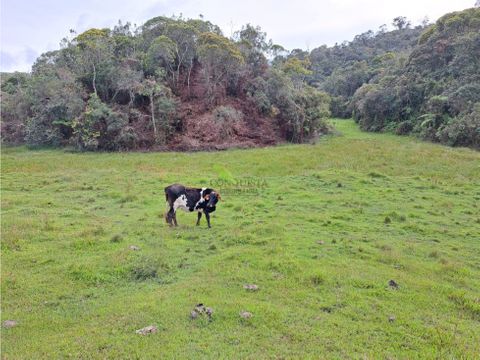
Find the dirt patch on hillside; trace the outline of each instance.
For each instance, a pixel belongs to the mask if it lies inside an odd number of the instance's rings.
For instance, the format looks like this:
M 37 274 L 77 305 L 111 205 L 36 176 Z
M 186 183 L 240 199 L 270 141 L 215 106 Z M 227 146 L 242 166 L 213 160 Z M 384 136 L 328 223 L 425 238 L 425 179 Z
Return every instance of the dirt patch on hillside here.
M 215 150 L 221 150 L 231 148 L 246 148 L 267 146 L 276 144 L 282 140 L 275 125 L 275 119 L 262 117 L 254 112 L 247 109 L 244 101 L 228 98 L 219 105 L 206 109 L 203 102 L 190 101 L 181 105 L 180 112 L 182 120 L 182 129 L 169 142 L 168 149 L 182 151 Z

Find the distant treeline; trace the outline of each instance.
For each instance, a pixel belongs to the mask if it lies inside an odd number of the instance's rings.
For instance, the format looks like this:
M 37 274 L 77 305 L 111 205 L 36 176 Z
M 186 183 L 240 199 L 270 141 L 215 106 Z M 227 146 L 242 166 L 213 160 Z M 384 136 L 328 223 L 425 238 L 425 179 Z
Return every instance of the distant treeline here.
M 393 19 L 394 31 L 387 31 L 386 26 L 358 35 L 351 41 L 330 47 L 322 46 L 308 52 L 297 48 L 289 52 L 268 40 L 259 27 L 246 25 L 230 39 L 223 36 L 218 26 L 202 19 L 156 17 L 137 29 L 122 23 L 112 29 L 92 29 L 63 41 L 60 50 L 44 54 L 36 61 L 31 74 L 19 73 L 2 75 L 2 140 L 9 143 L 26 143 L 31 146 L 60 146 L 71 145 L 84 150 L 110 150 L 144 148 L 204 149 L 272 144 L 278 141 L 302 142 L 330 130 L 324 120 L 329 116 L 354 118 L 365 131 L 392 131 L 398 134 L 416 134 L 422 138 L 455 146 L 480 147 L 480 8 L 474 8 L 444 15 L 434 24 L 424 23 L 413 28 L 405 17 Z
M 315 49 L 309 54 L 301 54 L 310 59 L 313 73 L 308 82 L 314 86 L 327 92 L 332 96 L 331 111 L 334 116 L 354 118 L 365 131 L 392 131 L 399 135 L 413 133 L 425 139 L 455 146 L 465 146 L 480 148 L 480 7 L 462 11 L 446 14 L 434 24 L 423 24 L 412 29 L 407 19 L 400 17 L 393 20 L 397 30 L 387 32 L 381 27 L 377 33 L 370 31 L 355 37 L 353 41 L 332 47 L 322 47 Z

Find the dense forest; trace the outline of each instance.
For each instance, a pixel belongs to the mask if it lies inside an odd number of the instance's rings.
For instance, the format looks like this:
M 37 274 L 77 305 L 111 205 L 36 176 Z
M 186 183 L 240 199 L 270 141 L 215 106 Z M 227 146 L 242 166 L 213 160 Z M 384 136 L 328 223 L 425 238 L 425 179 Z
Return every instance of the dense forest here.
M 419 38 L 418 43 L 412 50 L 408 57 L 401 58 L 396 63 L 386 67 L 356 91 L 350 104 L 355 119 L 365 131 L 393 131 L 398 134 L 414 133 L 427 140 L 436 141 L 454 146 L 465 146 L 480 148 L 480 7 L 444 15 L 434 25 L 428 26 Z
M 2 140 L 9 143 L 26 143 L 30 146 L 72 146 L 81 150 L 173 149 L 184 150 L 215 149 L 273 144 L 280 141 L 301 142 L 327 132 L 328 128 L 324 121 L 329 115 L 330 96 L 306 83 L 307 63 L 292 57 L 272 67 L 267 58 L 281 55 L 283 48 L 268 41 L 260 28 L 246 25 L 231 39 L 224 37 L 219 27 L 202 19 L 155 17 L 137 29 L 120 23 L 112 29 L 91 29 L 78 35 L 72 32 L 72 39 L 64 39 L 60 50 L 46 53 L 39 57 L 33 66 L 31 74 L 18 73 L 2 76 Z
M 427 20 L 421 25 L 411 28 L 410 22 L 404 17 L 398 17 L 393 20 L 395 30 L 387 31 L 386 25 L 382 25 L 376 32 L 371 30 L 356 36 L 351 42 L 347 42 L 331 47 L 323 46 L 315 49 L 308 55 L 311 63 L 312 75 L 309 79 L 310 84 L 327 92 L 332 96 L 332 116 L 346 118 L 352 117 L 352 107 L 351 103 L 353 96 L 358 88 L 374 79 L 386 70 L 395 66 L 409 55 L 417 43 L 419 37 L 425 28 Z
M 231 38 L 224 37 L 219 27 L 203 19 L 155 17 L 138 28 L 120 23 L 112 29 L 92 29 L 63 40 L 60 50 L 46 53 L 38 58 L 30 73 L 3 74 L 1 87 L 2 105 L 2 142 L 14 144 L 25 143 L 30 146 L 72 146 L 81 150 L 165 149 L 189 150 L 260 146 L 285 141 L 300 143 L 330 131 L 325 121 L 330 115 L 355 119 L 366 131 L 390 131 L 399 134 L 415 134 L 425 139 L 455 146 L 480 147 L 480 9 L 474 8 L 444 15 L 434 24 L 423 23 L 413 27 L 404 16 L 393 19 L 394 30 L 388 31 L 386 26 L 358 35 L 351 41 L 330 47 L 322 46 L 309 52 L 298 49 L 287 51 L 280 45 L 273 44 L 259 27 L 246 25 Z

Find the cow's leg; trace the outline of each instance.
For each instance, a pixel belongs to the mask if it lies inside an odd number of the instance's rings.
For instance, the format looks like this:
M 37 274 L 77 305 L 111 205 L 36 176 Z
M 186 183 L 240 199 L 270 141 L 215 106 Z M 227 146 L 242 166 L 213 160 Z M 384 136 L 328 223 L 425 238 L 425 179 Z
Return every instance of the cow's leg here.
M 166 215 L 166 219 L 167 223 L 171 226 L 173 226 L 173 224 L 172 222 L 175 217 L 175 211 L 173 207 L 170 207 L 170 208 L 167 214 Z
M 178 225 L 176 217 L 176 211 L 174 211 L 173 215 L 173 219 L 175 226 L 179 226 Z
M 200 224 L 200 220 L 202 216 L 202 212 L 198 212 L 196 225 L 199 226 Z
M 208 227 L 211 228 L 210 221 L 210 216 L 208 212 L 205 212 L 205 216 L 207 220 Z

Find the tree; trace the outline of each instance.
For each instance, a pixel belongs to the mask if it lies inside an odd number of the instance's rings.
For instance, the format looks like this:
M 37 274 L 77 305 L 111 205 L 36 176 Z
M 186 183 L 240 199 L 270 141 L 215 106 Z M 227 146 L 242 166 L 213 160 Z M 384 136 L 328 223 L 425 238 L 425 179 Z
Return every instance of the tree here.
M 169 24 L 174 22 L 175 19 L 163 16 L 159 16 L 151 19 L 145 22 L 145 23 L 141 28 L 141 47 L 146 51 L 152 44 L 152 42 L 160 36 L 165 34 L 166 28 Z
M 30 74 L 16 72 L 12 74 L 2 74 L 1 79 L 1 129 L 2 141 L 11 144 L 20 144 L 24 142 L 25 132 L 25 119 L 31 118 L 31 100 L 28 95 L 31 78 Z
M 402 16 L 397 16 L 399 17 L 394 18 L 392 24 L 399 30 L 406 29 L 404 28 L 409 28 L 411 24 L 406 17 Z
M 168 74 L 171 81 L 172 86 L 175 86 L 176 82 L 175 77 L 176 73 L 175 60 L 175 53 L 176 45 L 168 36 L 162 35 L 155 39 L 146 54 L 145 62 L 147 73 L 151 76 L 162 67 L 166 70 Z
M 134 58 L 137 54 L 137 44 L 138 42 L 131 30 L 131 25 L 128 21 L 125 25 L 120 20 L 117 25 L 112 29 L 111 35 L 114 45 L 114 52 L 116 58 Z
M 93 28 L 84 32 L 76 37 L 74 40 L 74 44 L 78 45 L 77 58 L 77 63 L 80 67 L 81 75 L 85 80 L 90 79 L 92 87 L 94 93 L 99 96 L 97 86 L 99 75 L 102 77 L 99 81 L 103 82 L 108 75 L 109 70 L 111 70 L 113 57 L 113 48 L 110 37 L 110 29 L 97 29 Z M 102 89 L 102 96 L 106 98 L 107 96 L 107 89 Z
M 205 33 L 200 35 L 198 53 L 200 62 L 203 66 L 203 78 L 207 91 L 206 96 L 214 102 L 219 95 L 217 89 L 222 87 L 222 96 L 226 88 L 226 85 L 221 86 L 227 81 L 229 77 L 239 70 L 244 61 L 243 56 L 233 42 L 222 36 L 212 33 Z
M 144 78 L 144 74 L 140 68 L 140 64 L 136 61 L 124 61 L 118 68 L 113 86 L 115 90 L 112 100 L 113 102 L 115 100 L 119 92 L 123 91 L 128 93 L 129 106 L 132 106 L 137 89 L 141 86 L 142 79 Z
M 274 69 L 269 72 L 269 77 L 267 83 L 267 89 L 269 100 L 274 108 L 273 112 L 277 114 L 279 125 L 282 129 L 287 140 L 292 142 L 299 143 L 304 141 L 313 137 L 320 131 L 327 132 L 327 126 L 324 121 L 329 115 L 330 96 L 311 87 L 306 85 L 300 88 L 296 86 L 290 77 L 284 72 L 278 69 Z
M 378 31 L 377 33 L 379 34 L 383 34 L 387 32 L 387 25 L 385 24 L 383 24 L 379 26 Z
M 92 93 L 87 103 L 86 109 L 82 115 L 75 119 L 73 126 L 75 137 L 75 143 L 78 149 L 83 151 L 102 150 L 116 150 L 118 147 L 116 139 L 127 122 L 126 117 L 122 114 L 111 109 L 107 104 L 103 103 L 95 93 Z
M 252 77 L 258 76 L 265 72 L 268 67 L 267 59 L 265 55 L 272 46 L 271 40 L 267 42 L 266 39 L 266 33 L 261 31 L 259 26 L 255 27 L 249 24 L 246 25 L 240 30 L 233 35 L 237 45 L 241 51 Z M 280 51 L 280 49 L 277 45 L 276 51 Z
M 169 89 L 154 77 L 147 77 L 142 83 L 138 93 L 148 97 L 150 106 L 151 121 L 155 140 L 156 143 L 165 143 L 169 130 L 170 125 L 168 121 L 170 116 L 172 115 L 175 109 L 175 104 L 171 97 Z M 159 138 L 158 123 L 157 125 L 158 120 L 154 114 L 158 113 L 161 121 L 160 124 L 162 131 L 163 138 Z
M 428 17 L 429 16 L 425 16 L 422 20 L 421 22 L 421 26 L 423 27 L 427 27 L 430 23 L 430 21 Z
M 313 73 L 313 72 L 307 68 L 310 66 L 310 62 L 308 58 L 302 60 L 296 57 L 290 57 L 286 62 L 282 64 L 281 69 L 292 79 L 293 83 L 297 89 L 301 88 L 304 84 L 307 77 Z
M 25 125 L 25 137 L 26 143 L 30 146 L 56 146 L 65 145 L 72 135 L 74 119 L 81 114 L 84 108 L 84 103 L 83 99 L 85 94 L 81 86 L 76 81 L 75 74 L 66 68 L 58 66 L 55 61 L 59 55 L 54 52 L 45 54 L 36 62 L 32 68 L 32 73 L 27 92 L 27 96 L 29 100 L 30 115 Z
M 196 54 L 196 42 L 198 35 L 198 31 L 192 26 L 184 22 L 170 23 L 166 28 L 166 35 L 174 42 L 173 51 L 175 59 L 176 71 L 176 80 L 175 87 L 178 87 L 178 83 L 180 76 L 180 72 L 181 68 L 186 68 L 187 74 L 187 86 L 190 91 L 190 83 L 191 71 L 192 71 Z

